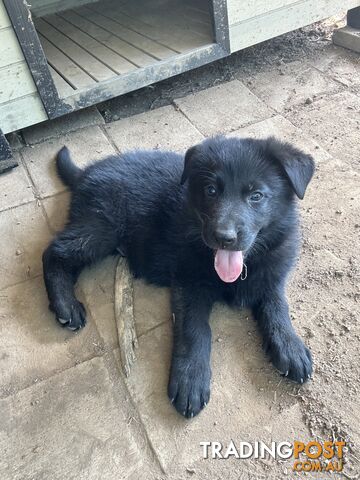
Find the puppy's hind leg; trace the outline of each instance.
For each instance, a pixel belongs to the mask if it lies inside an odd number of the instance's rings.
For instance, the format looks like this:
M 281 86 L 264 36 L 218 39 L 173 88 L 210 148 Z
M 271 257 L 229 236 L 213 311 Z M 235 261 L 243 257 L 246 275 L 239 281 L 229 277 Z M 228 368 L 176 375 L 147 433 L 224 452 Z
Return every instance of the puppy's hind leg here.
M 116 236 L 113 229 L 101 222 L 92 221 L 86 224 L 69 224 L 49 246 L 43 254 L 43 270 L 45 283 L 50 303 L 49 307 L 55 314 L 58 321 L 71 330 L 76 330 L 85 326 L 86 320 L 85 310 L 82 304 L 75 298 L 74 285 L 83 267 L 103 258 L 114 252 L 116 245 Z

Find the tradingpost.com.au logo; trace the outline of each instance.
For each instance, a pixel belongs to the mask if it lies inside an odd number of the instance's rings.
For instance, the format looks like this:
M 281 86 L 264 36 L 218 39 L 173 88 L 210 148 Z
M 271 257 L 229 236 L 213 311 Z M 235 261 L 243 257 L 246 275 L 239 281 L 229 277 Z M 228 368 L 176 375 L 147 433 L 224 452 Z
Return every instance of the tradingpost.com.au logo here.
M 289 442 L 272 442 L 268 445 L 261 441 L 256 441 L 252 443 L 242 441 L 236 444 L 231 440 L 229 444 L 225 445 L 220 442 L 215 442 L 209 441 L 200 443 L 202 450 L 203 458 L 222 459 L 234 458 L 242 460 L 251 458 L 262 459 L 270 457 L 276 459 L 284 460 L 293 458 L 294 462 L 292 467 L 293 471 L 300 472 L 341 472 L 343 468 L 343 462 L 344 448 L 346 445 L 344 441 L 326 441 L 324 442 L 312 441 L 305 443 L 299 441 Z

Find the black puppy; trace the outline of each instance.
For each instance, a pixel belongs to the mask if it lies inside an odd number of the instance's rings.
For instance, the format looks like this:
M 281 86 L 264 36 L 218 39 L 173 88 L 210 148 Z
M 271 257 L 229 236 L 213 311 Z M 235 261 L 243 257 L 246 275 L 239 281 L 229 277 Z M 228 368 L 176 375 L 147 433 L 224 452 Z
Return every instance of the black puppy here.
M 173 353 L 168 392 L 171 401 L 179 412 L 188 418 L 197 415 L 210 399 L 210 365 L 211 333 L 208 320 L 214 301 L 223 301 L 242 307 L 250 307 L 263 335 L 265 349 L 274 365 L 287 377 L 303 384 L 312 374 L 312 362 L 310 353 L 292 327 L 285 295 L 286 278 L 297 256 L 298 236 L 298 221 L 295 195 L 302 199 L 314 171 L 314 159 L 290 145 L 271 138 L 262 140 L 215 137 L 189 149 L 184 157 L 176 153 L 156 151 L 137 151 L 107 158 L 82 170 L 73 163 L 65 146 L 59 153 L 57 159 L 58 174 L 73 192 L 68 223 L 43 254 L 44 275 L 51 308 L 59 322 L 73 331 L 85 326 L 85 310 L 74 294 L 74 285 L 82 268 L 108 255 L 120 252 L 127 257 L 130 268 L 135 277 L 142 277 L 155 284 L 172 288 L 172 306 L 175 317 Z

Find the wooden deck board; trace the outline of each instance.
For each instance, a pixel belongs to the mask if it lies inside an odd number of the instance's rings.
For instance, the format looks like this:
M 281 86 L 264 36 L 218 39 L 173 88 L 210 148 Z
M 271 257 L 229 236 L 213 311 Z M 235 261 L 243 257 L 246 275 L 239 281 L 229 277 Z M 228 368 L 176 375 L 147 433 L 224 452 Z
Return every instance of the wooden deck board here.
M 176 36 L 173 32 L 160 31 L 156 28 L 148 24 L 146 24 L 117 10 L 111 12 L 111 7 L 108 1 L 104 6 L 102 10 L 105 15 L 111 15 L 113 19 L 117 21 L 121 25 L 126 25 L 130 29 L 138 33 L 141 32 L 142 35 L 170 48 L 176 53 L 180 53 Z
M 110 0 L 101 5 L 103 14 L 110 16 L 115 19 L 118 23 L 123 24 L 135 31 L 140 32 L 144 35 L 166 45 L 173 50 L 181 53 L 196 48 L 200 47 L 212 42 L 212 33 L 206 36 L 197 33 L 197 26 L 190 29 L 188 24 L 183 22 L 183 29 L 176 24 L 175 15 L 170 15 L 165 21 L 162 17 L 162 11 L 153 12 L 148 6 L 146 13 L 142 9 L 136 14 L 136 9 L 130 8 L 126 5 L 120 5 L 115 8 L 116 0 Z M 209 16 L 209 31 L 211 31 L 210 20 Z M 93 10 L 95 5 L 90 5 Z
M 73 61 L 57 48 L 52 44 L 44 37 L 40 33 L 39 37 L 46 56 L 50 65 L 54 66 L 56 70 L 61 72 L 62 74 L 74 88 L 79 89 L 83 88 L 87 86 L 96 84 L 95 80 L 88 75 L 77 65 Z
M 95 38 L 100 42 L 107 45 L 107 47 L 124 58 L 136 67 L 147 66 L 157 61 L 154 58 L 146 54 L 142 51 L 134 47 L 128 43 L 122 40 L 108 30 L 84 17 L 82 9 L 77 9 L 76 11 L 68 12 L 63 17 L 70 21 L 70 14 L 71 16 L 71 22 L 79 28 L 83 29 L 90 35 Z
M 58 91 L 60 97 L 65 97 L 70 95 L 74 93 L 75 89 L 66 81 L 64 79 L 51 65 L 49 65 L 50 71 L 56 87 Z
M 88 75 L 97 81 L 107 80 L 117 75 L 113 71 L 65 35 L 48 23 L 43 19 L 36 19 L 36 27 L 39 32 L 65 54 L 84 70 L 86 71 Z
M 83 10 L 87 12 L 86 18 L 102 26 L 118 36 L 123 40 L 142 50 L 159 60 L 167 58 L 174 55 L 174 51 L 163 45 L 143 35 L 130 29 L 116 21 L 116 18 L 112 21 L 113 15 L 109 16 L 102 12 L 101 13 L 102 6 L 99 4 L 95 4 L 85 8 Z
M 63 98 L 73 95 L 75 90 L 84 91 L 98 83 L 115 79 L 138 69 L 140 70 L 174 58 L 178 55 L 212 44 L 213 38 L 210 13 L 206 11 L 207 4 L 206 0 L 199 1 L 196 7 L 188 0 L 183 3 L 175 0 L 170 0 L 166 3 L 153 3 L 142 0 L 134 2 L 114 0 L 107 0 L 93 3 L 34 19 L 59 95 Z
M 100 42 L 93 37 L 81 30 L 75 25 L 66 20 L 66 16 L 62 18 L 62 14 L 46 17 L 46 20 L 53 26 L 59 29 L 72 40 L 74 41 L 97 59 L 100 61 L 117 74 L 126 73 L 134 68 L 133 64 L 132 64 Z

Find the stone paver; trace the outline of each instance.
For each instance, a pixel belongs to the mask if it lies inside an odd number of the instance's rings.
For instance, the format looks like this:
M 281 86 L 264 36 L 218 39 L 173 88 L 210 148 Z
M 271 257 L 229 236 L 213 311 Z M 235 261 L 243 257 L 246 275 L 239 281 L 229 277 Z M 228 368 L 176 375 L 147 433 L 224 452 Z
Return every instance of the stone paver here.
M 23 136 L 27 144 L 32 145 L 46 141 L 46 140 L 68 134 L 70 132 L 78 130 L 86 127 L 104 124 L 105 122 L 103 118 L 95 106 L 87 109 L 78 111 L 66 116 L 62 117 L 33 126 L 23 130 Z
M 106 130 L 121 152 L 134 149 L 151 148 L 178 150 L 182 151 L 202 140 L 202 136 L 186 118 L 172 106 L 167 106 L 161 108 L 114 122 L 106 126 Z
M 320 164 L 301 205 L 303 242 L 301 256 L 288 290 L 291 301 L 291 312 L 296 324 L 301 324 L 314 358 L 315 366 L 314 380 L 309 386 L 313 396 L 317 395 L 324 402 L 325 418 L 336 405 L 342 405 L 335 413 L 341 417 L 331 421 L 336 425 L 344 425 L 356 446 L 360 441 L 358 397 L 358 382 L 359 369 L 354 366 L 354 359 L 358 357 L 360 331 L 357 312 L 357 299 L 359 295 L 359 257 L 357 249 L 359 233 L 360 217 L 359 201 L 360 195 L 360 172 L 351 170 L 347 165 L 341 167 L 338 162 L 331 161 Z M 355 472 L 359 470 L 355 461 Z M 350 454 L 349 461 L 353 461 Z
M 287 116 L 293 123 L 313 138 L 332 155 L 340 160 L 348 163 L 357 168 L 359 167 L 359 156 L 353 153 L 358 150 L 360 134 L 360 97 L 350 92 L 343 92 L 320 100 L 291 113 Z
M 1 235 L 0 236 L 0 288 L 20 282 L 40 274 L 42 270 L 41 259 L 42 253 L 51 238 L 49 229 L 41 207 L 37 201 L 35 201 L 22 206 L 2 212 L 0 214 Z
M 56 321 L 53 313 L 48 310 L 48 301 L 42 276 L 0 291 L 0 328 L 1 342 L 0 369 L 0 391 L 2 395 L 13 390 L 18 390 L 60 371 L 70 367 L 101 352 L 101 341 L 94 326 L 94 322 L 89 321 L 85 329 L 75 333 L 61 327 Z
M 30 180 L 29 181 L 24 168 L 20 163 L 19 166 L 5 173 L 0 176 L 0 211 L 22 204 L 27 203 L 35 199 Z M 14 157 L 18 163 L 19 161 L 19 155 L 15 153 Z
M 18 480 L 22 479 L 53 480 L 73 479 L 80 480 L 96 479 L 109 480 L 135 478 L 146 478 L 141 474 L 148 469 L 145 457 L 146 449 L 142 449 L 133 435 L 135 421 L 130 426 L 127 408 L 114 394 L 113 386 L 102 358 L 96 358 L 64 372 L 4 400 L 0 401 L 0 448 L 2 453 L 0 461 L 0 472 L 2 480 Z
M 95 320 L 99 333 L 106 344 L 112 348 L 118 346 L 118 336 L 114 312 L 114 287 L 115 273 L 118 257 L 110 257 L 90 269 L 86 269 L 80 277 L 79 282 L 85 297 L 85 306 Z M 134 311 L 137 335 L 140 336 L 160 324 L 169 321 L 171 316 L 169 291 L 166 289 L 162 289 L 147 284 L 141 280 L 134 280 Z
M 339 90 L 340 86 L 334 81 L 306 63 L 300 62 L 288 63 L 276 69 L 260 73 L 251 78 L 248 83 L 251 91 L 256 95 L 265 103 L 280 113 L 289 108 L 302 103 L 306 101 L 310 101 L 317 96 L 334 91 Z
M 117 261 L 117 257 L 109 257 L 96 265 L 83 271 L 79 279 L 79 284 L 81 289 L 84 294 L 84 305 L 88 314 L 90 313 L 97 326 L 99 333 L 105 344 L 113 347 L 118 345 L 118 338 L 114 313 L 114 292 L 115 270 Z
M 306 429 L 301 420 L 282 429 L 280 434 L 277 426 L 279 420 L 277 409 L 284 389 L 279 387 L 282 380 L 266 360 L 261 348 L 261 340 L 256 331 L 255 324 L 245 311 L 240 312 L 216 305 L 211 318 L 213 336 L 212 367 L 212 396 L 206 409 L 197 417 L 190 421 L 184 419 L 171 406 L 166 393 L 169 370 L 172 338 L 170 322 L 153 330 L 140 338 L 137 359 L 127 383 L 148 433 L 150 439 L 160 459 L 161 463 L 171 478 L 186 472 L 186 468 L 200 470 L 203 478 L 228 478 L 236 473 L 245 475 L 248 465 L 245 461 L 241 466 L 231 461 L 223 462 L 203 461 L 200 442 L 212 440 L 227 443 L 231 440 L 249 440 L 249 430 L 252 437 L 269 443 L 275 433 L 289 439 L 294 429 L 299 436 L 306 436 Z M 216 476 L 222 473 L 223 477 Z
M 300 129 L 295 127 L 290 121 L 279 115 L 248 126 L 231 133 L 228 136 L 260 138 L 266 138 L 270 136 L 274 136 L 280 140 L 289 142 L 304 150 L 305 152 L 313 155 L 316 163 L 327 161 L 331 158 L 329 154 L 307 135 L 303 133 Z
M 48 197 L 42 200 L 43 205 L 47 216 L 50 227 L 55 232 L 62 230 L 67 220 L 68 215 L 68 211 L 70 203 L 70 192 L 67 191 L 51 197 Z
M 360 85 L 360 58 L 358 54 L 333 45 L 330 45 L 326 51 L 326 54 L 316 55 L 313 59 L 309 59 L 309 63 L 317 69 L 347 86 Z
M 113 154 L 114 150 L 99 127 L 88 127 L 69 134 L 65 134 L 59 138 L 49 140 L 32 148 L 25 148 L 23 151 L 23 157 L 35 185 L 41 198 L 47 197 L 63 191 L 66 188 L 56 175 L 55 156 L 59 149 L 65 145 L 70 148 L 74 161 L 80 166 L 84 166 L 92 161 L 104 158 L 105 156 Z
M 142 280 L 136 280 L 134 283 L 134 310 L 137 333 L 139 337 L 158 325 L 165 323 L 171 323 L 172 319 L 172 315 L 170 301 L 170 290 L 166 288 L 160 288 L 146 283 Z
M 248 124 L 253 123 L 272 116 L 272 111 L 247 88 L 238 79 L 230 82 L 201 91 L 183 98 L 175 99 L 175 103 L 197 128 L 206 136 L 222 133 L 226 133 L 237 129 Z
M 349 251 L 349 240 L 357 237 L 360 223 L 360 212 L 358 208 L 358 201 L 360 197 L 360 171 L 350 171 L 346 165 L 342 166 L 335 162 L 320 164 L 317 173 L 311 183 L 304 199 L 302 207 L 307 214 L 303 213 L 303 228 L 306 239 L 306 247 L 314 248 L 308 267 L 320 273 L 326 264 L 330 264 L 332 270 L 347 271 L 352 266 Z M 325 285 L 328 295 L 336 283 Z M 316 201 L 321 196 L 321 205 Z M 331 298 L 337 302 L 337 298 L 335 295 Z M 306 274 L 306 278 L 313 276 L 308 271 L 310 275 Z

